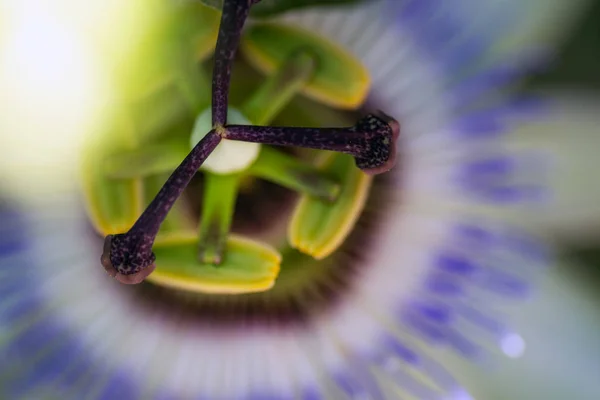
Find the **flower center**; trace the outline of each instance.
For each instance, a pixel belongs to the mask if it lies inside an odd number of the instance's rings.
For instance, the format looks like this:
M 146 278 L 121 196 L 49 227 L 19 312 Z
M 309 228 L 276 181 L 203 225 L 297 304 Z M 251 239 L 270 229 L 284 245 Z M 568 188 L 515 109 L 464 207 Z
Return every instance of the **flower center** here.
M 275 283 L 270 290 L 253 293 L 243 293 L 233 296 L 226 294 L 194 292 L 167 286 L 148 280 L 132 288 L 122 287 L 136 307 L 149 312 L 163 312 L 168 315 L 175 309 L 184 320 L 210 324 L 213 328 L 255 324 L 274 327 L 295 326 L 306 323 L 321 315 L 332 312 L 346 297 L 351 295 L 354 285 L 373 263 L 369 260 L 375 256 L 372 250 L 392 206 L 397 206 L 397 194 L 393 187 L 399 178 L 399 170 L 389 174 L 376 177 L 370 189 L 364 209 L 357 221 L 355 228 L 340 247 L 326 259 L 318 260 L 290 246 L 284 238 L 297 194 L 290 190 L 267 182 L 257 181 L 252 183 L 244 194 L 238 198 L 232 232 L 236 234 L 247 234 L 275 245 L 282 257 L 279 274 Z M 186 196 L 190 203 L 199 204 L 194 200 L 201 196 L 201 176 L 188 189 Z M 200 212 L 200 207 L 196 207 L 192 214 Z M 279 212 L 272 218 L 274 208 Z
M 196 116 L 192 126 L 183 126 L 182 133 L 142 142 L 116 151 L 110 145 L 100 146 L 102 155 L 97 163 L 91 162 L 93 170 L 99 175 L 94 177 L 109 190 L 91 195 L 115 195 L 107 192 L 121 188 L 123 198 L 111 197 L 121 202 L 108 212 L 122 212 L 127 200 L 135 221 L 124 234 L 119 223 L 108 221 L 109 229 L 99 229 L 107 235 L 101 261 L 108 273 L 122 283 L 139 283 L 147 278 L 154 284 L 195 293 L 226 294 L 254 293 L 272 289 L 280 273 L 284 255 L 294 259 L 293 251 L 313 259 L 302 264 L 327 259 L 337 252 L 352 232 L 369 198 L 374 175 L 386 172 L 394 166 L 399 124 L 390 117 L 380 112 L 359 119 L 355 125 L 340 129 L 297 126 L 293 121 L 289 126 L 268 126 L 268 124 L 287 108 L 298 93 L 319 93 L 316 99 L 321 101 L 327 96 L 327 105 L 313 106 L 312 121 L 319 122 L 324 111 L 338 115 L 330 107 L 338 99 L 337 107 L 348 108 L 347 98 L 326 92 L 332 84 L 346 88 L 366 74 L 363 66 L 349 55 L 325 40 L 298 29 L 281 30 L 276 24 L 258 25 L 246 33 L 250 39 L 241 38 L 241 31 L 250 3 L 225 0 L 214 60 L 211 109 L 205 107 L 201 94 L 207 92 L 201 83 L 207 81 L 197 61 L 180 57 L 185 66 L 179 73 L 183 77 L 175 80 L 183 83 L 181 89 L 191 111 Z M 256 179 L 273 182 L 301 195 L 290 216 L 285 234 L 280 228 L 268 242 L 258 240 L 254 232 L 246 236 L 232 234 L 237 199 L 244 186 L 250 187 Z M 246 43 L 246 57 L 251 61 L 275 58 L 275 68 L 267 72 L 267 78 L 250 90 L 240 86 L 244 96 L 238 108 L 229 107 L 231 69 L 239 41 Z M 190 228 L 188 213 L 178 200 L 199 168 L 202 174 L 202 188 L 198 226 L 194 233 Z M 356 72 L 340 82 L 337 72 L 333 78 L 326 75 L 328 65 L 347 65 Z M 263 38 L 288 36 L 284 42 L 289 48 L 282 50 L 278 41 L 274 44 Z M 279 146 L 301 147 L 305 149 L 296 155 L 280 151 Z M 90 208 L 97 217 L 107 210 L 92 210 L 103 202 L 97 198 Z M 359 85 L 358 94 L 353 96 L 353 107 L 357 107 L 357 96 L 365 96 L 367 92 Z M 134 208 L 140 204 L 149 204 L 140 216 Z M 273 208 L 268 218 L 274 221 L 280 220 Z M 166 181 L 158 175 L 172 172 Z M 156 182 L 164 182 L 156 194 Z M 189 155 L 185 143 L 193 144 Z M 276 31 L 264 36 L 264 29 Z

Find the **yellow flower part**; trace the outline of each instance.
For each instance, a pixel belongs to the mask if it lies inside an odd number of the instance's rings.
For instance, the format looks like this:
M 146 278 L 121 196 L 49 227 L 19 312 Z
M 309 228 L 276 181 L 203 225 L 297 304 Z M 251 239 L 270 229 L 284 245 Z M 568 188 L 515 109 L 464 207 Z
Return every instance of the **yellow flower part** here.
M 241 39 L 241 49 L 252 65 L 266 74 L 273 74 L 279 67 L 293 52 L 306 48 L 317 58 L 317 64 L 312 78 L 301 92 L 307 96 L 332 107 L 348 109 L 355 109 L 363 103 L 370 89 L 371 81 L 368 70 L 353 54 L 322 36 L 314 34 L 307 30 L 278 23 L 262 23 L 251 26 Z
M 265 244 L 235 235 L 229 235 L 223 260 L 218 266 L 211 264 L 201 265 L 198 260 L 198 236 L 194 235 L 186 239 L 180 238 L 172 241 L 166 240 L 155 243 L 154 251 L 157 259 L 157 268 L 147 280 L 153 283 L 181 290 L 217 294 L 235 294 L 259 292 L 269 289 L 273 286 L 279 273 L 281 256 L 277 251 Z

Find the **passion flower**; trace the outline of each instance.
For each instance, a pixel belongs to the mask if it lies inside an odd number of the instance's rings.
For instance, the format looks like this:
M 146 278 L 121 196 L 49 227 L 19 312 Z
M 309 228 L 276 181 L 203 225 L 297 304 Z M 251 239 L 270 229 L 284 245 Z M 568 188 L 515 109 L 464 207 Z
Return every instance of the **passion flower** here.
M 506 53 L 490 60 L 487 25 L 430 13 L 435 2 L 367 2 L 348 8 L 322 8 L 291 13 L 267 22 L 252 20 L 240 34 L 241 23 L 251 4 L 247 1 L 225 1 L 223 18 L 195 2 L 173 6 L 184 20 L 222 18 L 225 38 L 217 44 L 215 90 L 209 125 L 202 129 L 213 92 L 204 72 L 210 65 L 197 57 L 181 57 L 168 85 L 145 96 L 128 96 L 106 129 L 110 132 L 91 139 L 85 150 L 82 177 L 83 202 L 79 193 L 40 200 L 44 207 L 27 207 L 24 214 L 0 203 L 1 326 L 7 327 L 0 341 L 0 393 L 6 398 L 34 398 L 41 392 L 61 399 L 217 399 L 470 398 L 468 392 L 439 361 L 439 347 L 480 363 L 493 351 L 517 356 L 525 344 L 499 310 L 504 300 L 527 298 L 533 278 L 546 262 L 543 246 L 520 225 L 518 211 L 533 212 L 544 190 L 534 157 L 504 144 L 504 136 L 521 106 L 500 89 L 527 70 Z M 235 145 L 238 139 L 257 142 L 251 153 L 233 146 L 209 166 L 208 159 L 227 143 Z M 98 252 L 106 235 L 104 264 L 114 276 L 135 286 L 119 285 L 98 267 Z M 402 123 L 402 131 L 386 116 L 363 117 L 379 107 Z M 371 176 L 362 170 L 389 168 L 396 150 L 398 163 L 386 173 Z M 244 116 L 246 124 L 228 120 L 229 113 Z M 243 156 L 233 169 L 223 168 L 238 155 Z M 218 32 L 207 29 L 206 37 L 213 40 Z M 232 54 L 239 39 L 241 54 Z M 173 112 L 159 113 L 167 103 Z

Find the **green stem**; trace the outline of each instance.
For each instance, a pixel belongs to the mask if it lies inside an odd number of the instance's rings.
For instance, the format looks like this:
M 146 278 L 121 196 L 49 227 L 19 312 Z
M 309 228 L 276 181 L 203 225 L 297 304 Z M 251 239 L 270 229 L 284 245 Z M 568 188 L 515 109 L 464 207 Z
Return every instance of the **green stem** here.
M 250 174 L 278 184 L 287 188 L 306 194 L 329 201 L 334 201 L 337 197 L 341 187 L 333 180 L 324 175 L 322 172 L 312 165 L 304 162 L 294 157 L 267 146 L 263 146 L 258 159 L 250 168 L 248 172 Z
M 218 265 L 222 260 L 222 256 L 230 229 L 238 190 L 241 179 L 241 174 L 219 175 L 207 172 L 204 175 L 205 178 L 201 220 L 199 226 L 199 258 L 202 263 L 206 263 Z
M 277 71 L 274 75 L 270 76 L 265 84 L 260 87 L 244 105 L 242 109 L 243 114 L 255 125 L 267 125 L 293 98 L 312 78 L 316 63 L 315 58 L 309 53 L 305 51 L 299 51 L 292 54 Z

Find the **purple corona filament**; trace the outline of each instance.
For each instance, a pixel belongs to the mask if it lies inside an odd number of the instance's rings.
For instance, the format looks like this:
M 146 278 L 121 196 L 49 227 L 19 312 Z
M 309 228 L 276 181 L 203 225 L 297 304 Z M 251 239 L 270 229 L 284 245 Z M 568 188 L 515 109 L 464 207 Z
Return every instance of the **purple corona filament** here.
M 225 138 L 227 139 L 281 146 L 291 146 L 333 151 L 349 154 L 355 157 L 356 165 L 366 173 L 373 175 L 389 171 L 395 165 L 396 151 L 396 142 L 399 135 L 400 126 L 397 121 L 381 112 L 376 115 L 368 115 L 359 120 L 355 126 L 344 128 L 315 128 L 230 125 L 225 128 Z
M 155 257 L 152 251 L 152 246 L 161 224 L 176 201 L 199 168 L 221 141 L 221 137 L 216 131 L 212 130 L 200 141 L 170 176 L 153 200 L 133 226 L 127 233 L 115 235 L 109 235 L 105 238 L 104 249 L 101 259 L 101 263 L 109 274 L 121 282 L 128 284 L 138 284 L 153 272 Z

